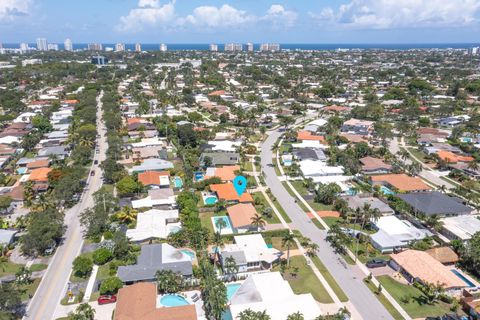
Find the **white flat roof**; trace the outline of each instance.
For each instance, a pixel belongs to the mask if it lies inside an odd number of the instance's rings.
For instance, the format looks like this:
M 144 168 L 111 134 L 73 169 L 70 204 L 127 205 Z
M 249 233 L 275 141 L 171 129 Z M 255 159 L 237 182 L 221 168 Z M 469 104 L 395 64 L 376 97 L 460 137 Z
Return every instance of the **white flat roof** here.
M 171 230 L 167 226 L 166 219 L 177 219 L 179 215 L 177 210 L 161 210 L 153 209 L 145 212 L 138 213 L 137 218 L 137 224 L 135 229 L 128 229 L 126 232 L 126 237 L 133 241 L 141 241 L 146 240 L 152 238 L 166 238 L 169 234 Z
M 443 223 L 443 228 L 447 230 L 455 235 L 459 238 L 463 240 L 469 240 L 476 232 L 480 232 L 480 220 L 476 217 L 469 215 L 460 215 L 458 216 L 445 218 L 441 220 Z

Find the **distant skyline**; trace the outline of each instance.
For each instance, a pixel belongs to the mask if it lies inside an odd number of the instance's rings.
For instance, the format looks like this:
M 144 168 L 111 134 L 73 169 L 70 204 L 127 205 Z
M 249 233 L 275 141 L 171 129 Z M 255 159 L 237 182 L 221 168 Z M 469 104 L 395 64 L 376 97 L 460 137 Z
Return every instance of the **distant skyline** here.
M 207 43 L 246 42 L 311 43 L 372 43 L 479 43 L 480 19 L 480 0 L 276 0 L 91 0 L 76 1 L 54 0 L 0 0 L 0 42 L 5 43 L 35 42 L 36 38 L 46 38 L 51 43 L 62 43 L 68 37 L 75 43 L 99 42 L 104 43 L 124 42 L 129 43 Z

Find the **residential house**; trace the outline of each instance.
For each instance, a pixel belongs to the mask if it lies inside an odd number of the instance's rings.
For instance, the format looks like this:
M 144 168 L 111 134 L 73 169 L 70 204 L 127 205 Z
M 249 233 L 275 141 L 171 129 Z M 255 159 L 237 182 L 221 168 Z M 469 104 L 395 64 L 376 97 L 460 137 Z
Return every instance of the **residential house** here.
M 390 263 L 393 268 L 398 271 L 410 282 L 419 281 L 423 283 L 438 284 L 450 293 L 452 293 L 468 286 L 465 282 L 451 271 L 451 267 L 444 266 L 443 264 L 434 258 L 428 253 L 424 251 L 412 250 L 410 249 L 396 254 L 392 254 Z
M 146 171 L 138 174 L 138 182 L 142 183 L 143 185 L 148 187 L 151 188 L 168 188 L 170 185 L 170 173 L 167 171 Z
M 133 265 L 123 266 L 119 266 L 117 273 L 117 275 L 124 283 L 129 284 L 147 281 L 151 282 L 156 280 L 155 272 L 163 270 L 170 270 L 187 278 L 192 276 L 192 258 L 178 249 L 166 243 L 162 243 L 160 244 L 153 244 L 143 245 L 141 248 L 141 252 L 137 259 L 137 263 Z
M 398 197 L 410 205 L 415 212 L 427 216 L 446 216 L 467 215 L 472 213 L 473 209 L 463 204 L 462 203 L 461 199 L 455 197 L 451 197 L 439 192 L 436 191 L 432 192 L 420 192 L 405 194 L 399 194 Z
M 328 122 L 327 120 L 321 118 L 310 122 L 305 126 L 304 130 L 315 133 L 319 131 L 319 129 L 323 128 Z
M 229 165 L 235 165 L 239 162 L 240 158 L 240 154 L 235 152 L 203 152 L 200 157 L 199 161 L 201 166 L 206 166 L 206 160 L 204 159 L 209 158 L 212 166 Z
M 154 239 L 162 239 L 167 238 L 167 236 L 180 230 L 181 224 L 179 221 L 179 213 L 177 209 L 169 210 L 164 210 L 152 209 L 147 211 L 138 213 L 136 225 L 134 229 L 129 229 L 126 231 L 126 235 L 129 240 L 135 242 L 139 242 Z
M 132 201 L 132 208 L 150 208 L 155 207 L 153 208 L 171 209 L 176 206 L 176 196 L 174 195 L 174 191 L 170 188 L 160 188 L 156 189 L 152 189 L 148 190 L 148 196 L 142 199 Z
M 218 199 L 226 201 L 230 203 L 252 203 L 253 199 L 249 192 L 245 192 L 240 196 L 239 196 L 232 183 L 225 183 L 223 184 L 212 184 L 209 186 L 211 191 L 216 193 Z
M 325 154 L 322 149 L 310 148 L 301 148 L 303 149 L 296 150 L 293 152 L 295 159 L 299 160 L 300 161 L 305 160 L 322 161 L 326 161 L 327 159 L 326 155 Z
M 226 259 L 230 257 L 234 258 L 239 273 L 262 270 L 267 270 L 271 269 L 274 262 L 278 261 L 282 254 L 281 252 L 274 248 L 268 247 L 261 234 L 252 234 L 250 235 L 234 236 L 234 244 L 226 244 L 222 249 L 220 255 L 220 263 L 225 270 Z
M 63 159 L 69 155 L 69 152 L 67 151 L 65 146 L 54 146 L 52 147 L 47 147 L 43 148 L 38 151 L 38 156 L 41 157 L 51 157 L 53 156 L 58 158 L 59 159 Z
M 399 192 L 418 192 L 430 190 L 432 189 L 418 177 L 412 177 L 405 174 L 386 174 L 384 175 L 379 175 L 371 176 L 370 178 L 374 186 L 375 185 L 383 185 L 387 187 L 396 189 Z
M 9 245 L 13 242 L 18 231 L 16 230 L 0 229 L 0 245 L 4 246 L 8 246 Z
M 395 251 L 395 250 L 408 247 L 412 242 L 424 239 L 426 237 L 432 235 L 428 230 L 416 228 L 413 224 L 406 220 L 401 220 L 393 215 L 381 217 L 373 223 L 377 232 L 371 235 L 370 236 L 371 242 L 373 246 L 383 253 L 387 253 Z
M 352 118 L 344 122 L 341 128 L 341 131 L 344 132 L 359 135 L 366 135 L 370 134 L 373 130 L 374 121 L 370 121 L 357 119 Z
M 368 175 L 379 174 L 386 174 L 391 172 L 392 170 L 392 165 L 388 164 L 387 164 L 381 159 L 368 156 L 363 158 L 359 159 L 362 165 L 362 171 L 363 173 Z
M 297 141 L 306 141 L 304 140 L 311 141 L 318 141 L 323 144 L 326 144 L 326 141 L 324 136 L 322 135 L 316 135 L 314 134 L 310 131 L 298 131 L 297 134 Z
M 118 292 L 117 299 L 113 316 L 113 320 L 160 320 L 197 320 L 197 315 L 195 305 L 191 304 L 182 306 L 168 307 L 164 307 L 158 304 L 156 284 L 143 282 L 121 288 Z
M 48 186 L 48 174 L 53 170 L 50 168 L 40 168 L 32 170 L 31 171 L 28 177 L 28 180 L 33 182 L 33 188 L 38 191 L 43 191 L 47 190 Z
M 455 266 L 455 264 L 459 262 L 459 257 L 455 251 L 449 247 L 445 246 L 441 247 L 437 247 L 426 250 L 427 253 L 440 262 L 444 265 Z
M 271 320 L 285 320 L 288 315 L 298 312 L 302 313 L 305 320 L 313 320 L 323 313 L 318 304 L 310 293 L 306 294 L 295 294 L 287 281 L 283 279 L 282 275 L 278 272 L 270 272 L 249 275 L 249 276 L 235 293 L 230 300 L 229 308 L 232 315 L 232 319 L 238 319 L 240 313 L 248 309 L 258 312 L 264 312 L 269 315 Z
M 250 203 L 239 203 L 232 206 L 227 207 L 227 212 L 231 222 L 233 228 L 236 233 L 242 233 L 258 229 L 258 227 L 252 226 L 252 219 L 256 216 L 257 212 L 254 206 Z
M 460 215 L 458 216 L 448 217 L 441 220 L 442 226 L 441 233 L 446 237 L 451 240 L 459 240 L 466 241 L 472 238 L 475 233 L 480 232 L 480 218 L 469 215 Z
M 213 167 L 207 168 L 206 171 L 204 178 L 206 179 L 214 177 L 217 177 L 221 179 L 221 181 L 227 182 L 228 181 L 233 181 L 237 175 L 234 173 L 240 170 L 240 166 L 236 165 L 230 165 L 232 166 Z
M 149 171 L 163 171 L 169 169 L 173 169 L 174 167 L 173 163 L 169 161 L 161 159 L 151 158 L 152 159 L 147 159 L 143 161 L 140 165 L 134 166 L 130 169 L 129 168 L 129 173 L 136 172 L 140 172 L 138 173 Z
M 346 196 L 342 197 L 347 201 L 349 207 L 355 210 L 364 208 L 365 205 L 368 205 L 372 209 L 376 209 L 383 215 L 392 215 L 396 213 L 388 204 L 377 198 L 368 196 L 358 195 L 353 196 Z

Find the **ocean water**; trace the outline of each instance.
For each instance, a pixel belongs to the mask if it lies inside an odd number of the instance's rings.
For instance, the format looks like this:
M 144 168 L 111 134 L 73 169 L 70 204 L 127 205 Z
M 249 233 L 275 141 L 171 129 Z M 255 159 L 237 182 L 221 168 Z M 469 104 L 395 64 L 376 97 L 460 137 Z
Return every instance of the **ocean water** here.
M 480 46 L 480 43 L 416 43 L 408 44 L 404 43 L 396 44 L 350 44 L 346 43 L 330 44 L 303 44 L 281 43 L 280 45 L 282 50 L 325 50 L 348 49 L 362 49 L 367 50 L 371 49 L 394 50 L 427 49 L 445 49 L 449 48 L 458 49 L 465 49 Z M 209 50 L 209 44 L 167 44 L 169 51 L 200 50 Z M 149 51 L 159 50 L 159 44 L 150 44 L 146 43 L 142 45 L 142 50 Z M 74 43 L 74 49 L 86 49 L 89 44 L 83 43 Z M 5 43 L 4 48 L 18 48 L 21 46 L 17 43 Z M 125 44 L 126 49 L 133 51 L 135 48 L 135 44 Z M 116 44 L 110 43 L 103 44 L 103 48 L 108 47 L 114 48 Z M 254 50 L 259 50 L 260 44 L 254 44 Z M 218 44 L 219 51 L 222 51 L 224 46 L 223 44 Z M 36 44 L 30 42 L 29 47 L 36 47 Z M 63 43 L 59 43 L 59 48 L 63 50 Z

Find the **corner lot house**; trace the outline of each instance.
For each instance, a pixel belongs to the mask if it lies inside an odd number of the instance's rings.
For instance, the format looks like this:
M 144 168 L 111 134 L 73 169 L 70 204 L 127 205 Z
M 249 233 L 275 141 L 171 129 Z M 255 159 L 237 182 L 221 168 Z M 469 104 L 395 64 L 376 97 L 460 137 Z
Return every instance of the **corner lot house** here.
M 302 294 L 296 295 L 291 288 L 288 282 L 284 280 L 279 272 L 270 272 L 250 275 L 232 297 L 230 301 L 230 309 L 233 319 L 238 319 L 238 315 L 243 311 L 249 309 L 253 311 L 266 312 L 272 320 L 285 320 L 287 315 L 298 312 L 301 312 L 306 320 L 312 320 L 322 314 L 320 307 L 311 294 Z
M 404 194 L 399 195 L 399 198 L 406 202 L 418 213 L 428 216 L 438 215 L 439 216 L 444 216 L 467 215 L 472 213 L 473 209 L 462 204 L 460 198 L 451 197 L 436 191 L 434 192 L 423 192 Z
M 449 239 L 452 240 L 456 239 L 460 240 L 465 241 L 469 240 L 476 232 L 480 232 L 480 219 L 469 215 L 461 215 L 463 216 L 450 217 L 442 219 L 443 223 L 441 233 Z
M 467 287 L 467 284 L 458 277 L 450 270 L 451 268 L 445 266 L 426 252 L 414 250 L 407 250 L 400 253 L 391 255 L 391 264 L 394 269 L 400 271 L 410 283 L 416 280 L 425 283 L 435 284 L 439 283 L 448 291 L 455 291 Z
M 190 257 L 181 251 L 168 244 L 164 243 L 162 244 L 154 244 L 142 246 L 140 254 L 135 265 L 121 266 L 118 268 L 117 275 L 123 282 L 128 284 L 145 281 L 154 281 L 156 272 L 160 270 L 171 270 L 176 273 L 178 273 L 185 277 L 192 277 L 192 261 Z
M 282 253 L 274 248 L 269 248 L 265 242 L 261 234 L 255 234 L 251 235 L 234 236 L 234 244 L 229 244 L 225 245 L 221 253 L 221 263 L 223 267 L 227 258 L 230 257 L 234 258 L 239 272 L 247 272 L 257 270 L 267 270 L 272 267 L 272 263 L 278 260 Z
M 194 304 L 174 307 L 163 307 L 157 305 L 157 289 L 155 284 L 151 283 L 138 283 L 120 289 L 117 295 L 117 301 L 113 319 L 116 320 L 156 320 L 160 319 L 165 320 L 197 320 L 197 315 Z

